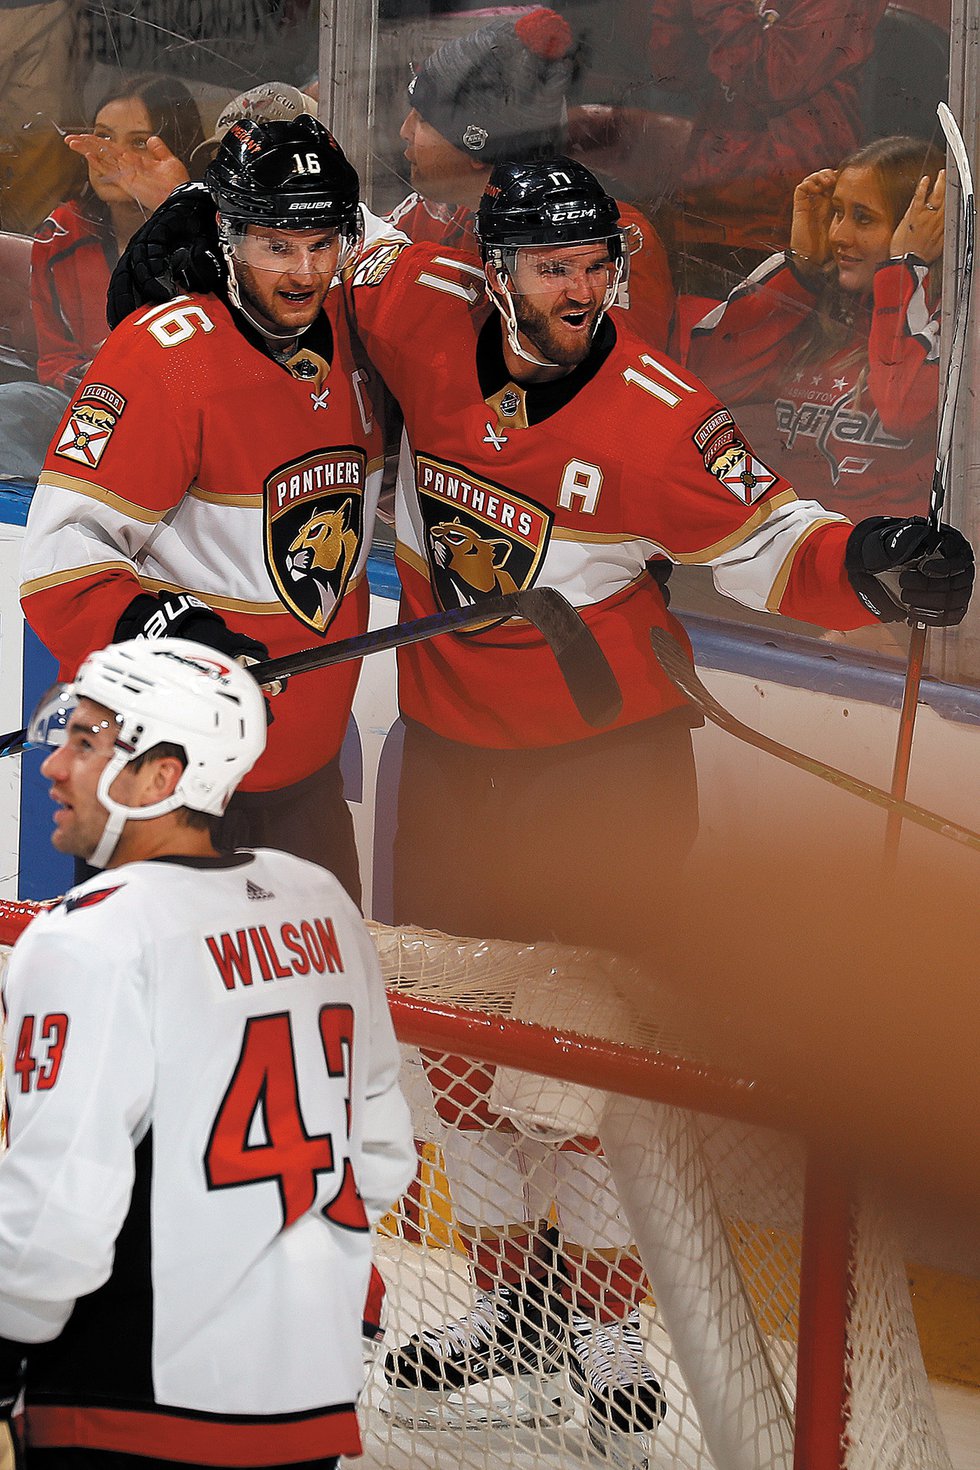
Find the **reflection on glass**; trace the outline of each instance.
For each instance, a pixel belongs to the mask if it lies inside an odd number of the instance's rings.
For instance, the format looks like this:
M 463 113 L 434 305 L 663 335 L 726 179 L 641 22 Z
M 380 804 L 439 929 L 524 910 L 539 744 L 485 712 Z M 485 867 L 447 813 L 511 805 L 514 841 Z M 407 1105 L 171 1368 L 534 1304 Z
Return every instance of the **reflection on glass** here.
M 342 58 L 344 87 L 364 95 L 363 115 L 372 117 L 370 206 L 416 239 L 474 248 L 473 211 L 496 159 L 564 149 L 591 167 L 615 195 L 632 243 L 629 278 L 617 301 L 646 340 L 684 361 L 693 325 L 789 239 L 796 186 L 873 141 L 904 130 L 929 140 L 936 101 L 947 91 L 948 0 L 826 2 L 817 21 L 795 0 L 759 4 L 733 29 L 721 8 L 690 0 L 557 0 L 550 12 L 529 6 L 492 9 L 460 0 L 378 0 L 378 57 L 369 59 L 354 6 L 325 6 L 320 55 L 331 68 L 324 105 L 337 81 L 333 57 Z M 16 34 L 17 44 L 0 47 L 0 325 L 0 382 L 69 388 L 105 333 L 97 302 L 117 244 L 179 178 L 140 147 L 131 147 L 129 177 L 100 175 L 95 140 L 115 149 L 125 118 L 85 135 L 103 98 L 122 98 L 142 73 L 186 87 L 210 143 L 195 155 L 169 144 L 185 175 L 198 178 L 240 101 L 238 116 L 264 115 L 263 91 L 317 106 L 319 13 L 316 0 L 146 0 L 138 7 L 92 9 L 54 0 L 50 4 L 0 9 L 0 37 Z M 919 221 L 917 239 L 903 244 L 929 267 L 909 295 L 896 284 L 898 306 L 919 312 L 914 372 L 905 353 L 884 372 L 885 343 L 857 263 L 838 250 L 818 280 L 800 261 L 782 271 L 797 318 L 785 337 L 799 357 L 792 371 L 755 376 L 751 353 L 740 351 L 734 374 L 722 362 L 721 329 L 696 335 L 690 363 L 724 399 L 732 399 L 753 447 L 805 493 L 852 513 L 901 504 L 921 510 L 933 425 L 939 265 L 923 257 Z M 64 243 L 71 200 L 92 223 L 92 237 L 78 257 L 78 291 L 54 290 L 45 263 Z M 6 434 L 0 473 L 31 475 Z M 34 233 L 35 328 L 26 308 L 31 238 Z M 874 290 L 910 280 L 908 270 L 882 268 Z M 35 404 L 17 420 L 43 435 Z M 17 77 L 34 67 L 28 96 L 18 101 Z M 0 394 L 3 428 L 14 409 Z M 138 145 L 141 117 L 128 130 Z

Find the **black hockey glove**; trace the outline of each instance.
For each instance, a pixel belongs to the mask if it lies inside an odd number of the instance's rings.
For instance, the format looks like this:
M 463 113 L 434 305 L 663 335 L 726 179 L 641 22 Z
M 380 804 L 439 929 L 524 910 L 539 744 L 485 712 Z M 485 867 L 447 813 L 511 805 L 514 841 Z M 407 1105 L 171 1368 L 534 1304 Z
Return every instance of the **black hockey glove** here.
M 150 594 L 141 594 L 128 605 L 116 625 L 113 642 L 120 642 L 135 638 L 181 637 L 217 650 L 246 667 L 269 659 L 269 651 L 263 643 L 230 629 L 218 613 L 192 594 L 163 592 L 157 597 Z M 268 699 L 284 690 L 287 680 L 283 680 L 263 686 L 269 723 L 274 719 Z
M 227 269 L 220 249 L 213 198 L 201 184 L 191 183 L 179 186 L 130 239 L 113 272 L 107 293 L 107 320 L 113 328 L 137 308 L 166 301 L 185 291 L 213 292 L 223 288 L 227 280 Z
M 969 606 L 975 574 L 974 551 L 965 537 L 953 527 L 943 523 L 935 532 L 924 517 L 897 518 L 872 516 L 855 526 L 846 544 L 845 567 L 852 586 L 863 604 L 883 622 L 903 620 L 930 626 L 952 626 L 961 622 Z
M 219 614 L 193 595 L 162 592 L 159 597 L 142 593 L 130 603 L 118 621 L 113 638 L 114 643 L 136 638 L 179 637 L 189 639 L 214 649 L 233 659 L 261 661 L 269 657 L 267 648 L 260 642 L 229 628 Z

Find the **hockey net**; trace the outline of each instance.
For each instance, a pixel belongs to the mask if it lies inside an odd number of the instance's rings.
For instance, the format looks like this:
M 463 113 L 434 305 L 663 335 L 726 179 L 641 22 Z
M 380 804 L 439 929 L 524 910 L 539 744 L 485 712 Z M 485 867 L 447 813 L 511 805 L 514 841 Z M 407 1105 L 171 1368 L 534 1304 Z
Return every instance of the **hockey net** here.
M 680 999 L 608 952 L 474 940 L 372 924 L 403 1053 L 403 1083 L 415 1120 L 419 1167 L 416 1183 L 378 1229 L 377 1261 L 387 1288 L 382 1337 L 366 1354 L 364 1470 L 617 1465 L 627 1470 L 900 1470 L 951 1470 L 919 1349 L 901 1250 L 870 1184 L 841 1200 L 808 1170 L 802 1142 L 769 1125 L 780 1105 L 762 1089 L 719 1070 L 694 1046 Z M 0 947 L 11 945 L 38 905 L 0 903 Z

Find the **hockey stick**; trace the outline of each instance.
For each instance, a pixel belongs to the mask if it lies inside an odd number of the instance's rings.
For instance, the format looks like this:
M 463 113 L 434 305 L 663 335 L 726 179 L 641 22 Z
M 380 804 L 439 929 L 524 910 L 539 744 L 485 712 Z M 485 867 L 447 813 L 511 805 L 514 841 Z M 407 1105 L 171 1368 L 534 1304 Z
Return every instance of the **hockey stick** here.
M 684 651 L 664 629 L 653 628 L 650 635 L 655 654 L 667 676 L 687 699 L 710 721 L 736 738 L 883 809 L 900 821 L 908 820 L 953 841 L 980 851 L 980 834 L 968 828 L 778 742 L 742 723 L 715 699 L 701 681 Z
M 940 101 L 937 111 L 949 149 L 954 158 L 962 197 L 962 270 L 954 308 L 953 328 L 937 437 L 937 452 L 927 520 L 933 530 L 938 530 L 946 494 L 954 415 L 964 355 L 974 258 L 975 204 L 972 173 L 962 134 L 948 107 Z M 899 727 L 890 791 L 893 797 L 904 801 L 907 789 L 915 722 L 924 662 L 927 626 L 917 622 L 912 626 Z M 885 838 L 885 862 L 892 867 L 897 856 L 903 813 L 896 807 L 889 814 Z
M 518 616 L 534 626 L 550 648 L 580 715 L 593 727 L 605 726 L 617 717 L 623 701 L 617 679 L 599 645 L 577 611 L 556 589 L 544 587 L 512 592 L 482 599 L 478 604 L 459 607 L 406 623 L 394 624 L 351 637 L 254 664 L 249 670 L 261 685 L 270 685 L 285 678 L 451 632 L 462 632 Z M 0 757 L 21 753 L 28 745 L 26 728 L 0 736 Z

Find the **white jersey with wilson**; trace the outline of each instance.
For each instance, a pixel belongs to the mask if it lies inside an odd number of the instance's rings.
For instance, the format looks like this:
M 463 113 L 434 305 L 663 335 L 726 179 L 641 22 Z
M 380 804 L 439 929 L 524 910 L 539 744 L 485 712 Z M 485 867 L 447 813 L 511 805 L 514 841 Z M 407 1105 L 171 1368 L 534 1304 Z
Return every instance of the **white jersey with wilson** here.
M 362 1382 L 360 1325 L 372 1254 L 370 1227 L 407 1186 L 416 1165 L 410 1117 L 398 1085 L 398 1052 L 373 944 L 353 903 L 325 870 L 283 853 L 260 850 L 207 859 L 164 859 L 127 865 L 90 879 L 36 919 L 14 949 L 5 985 L 9 1149 L 0 1163 L 0 1335 L 28 1345 L 27 1434 L 35 1446 L 77 1445 L 208 1464 L 280 1464 L 359 1451 L 355 1404 Z

